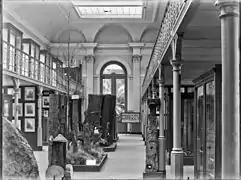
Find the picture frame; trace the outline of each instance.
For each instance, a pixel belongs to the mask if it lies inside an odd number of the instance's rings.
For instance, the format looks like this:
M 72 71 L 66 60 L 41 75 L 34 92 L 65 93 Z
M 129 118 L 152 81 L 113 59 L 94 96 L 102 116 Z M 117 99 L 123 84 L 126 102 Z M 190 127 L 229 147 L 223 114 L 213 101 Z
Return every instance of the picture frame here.
M 22 103 L 19 103 L 18 106 L 18 110 L 17 108 L 18 112 L 18 116 L 23 116 L 23 109 L 22 105 L 23 107 Z M 13 113 L 13 117 L 15 114 L 15 103 L 13 103 L 13 107 L 12 111 Z
M 49 100 L 50 100 L 49 96 L 43 96 L 43 108 L 49 108 Z
M 27 132 L 35 132 L 35 118 L 25 118 L 24 125 L 24 131 Z
M 35 103 L 25 103 L 24 109 L 25 111 L 25 116 L 28 117 L 35 116 Z
M 35 100 L 35 87 L 25 87 L 25 91 L 24 95 L 25 99 L 24 97 L 25 101 L 31 101 Z

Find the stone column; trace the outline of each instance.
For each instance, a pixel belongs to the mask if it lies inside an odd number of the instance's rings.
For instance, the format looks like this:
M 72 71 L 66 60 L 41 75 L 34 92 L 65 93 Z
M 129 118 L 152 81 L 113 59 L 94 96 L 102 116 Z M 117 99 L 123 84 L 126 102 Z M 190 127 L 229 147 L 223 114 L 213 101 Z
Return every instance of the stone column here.
M 89 55 L 85 57 L 86 63 L 86 76 L 87 74 L 86 81 L 87 79 L 86 86 L 86 91 L 87 95 L 86 100 L 86 107 L 88 107 L 88 94 L 93 94 L 94 92 L 94 60 L 95 60 L 93 55 Z
M 165 154 L 166 144 L 165 146 L 166 140 L 164 134 L 164 119 L 165 121 L 164 112 L 164 77 L 164 66 L 162 65 L 160 65 L 159 70 L 159 93 L 160 105 L 159 122 L 159 135 L 158 139 L 159 143 L 159 172 L 162 172 L 164 176 L 166 174 L 166 170 L 165 166 L 166 166 Z
M 133 101 L 136 103 L 133 105 L 133 110 L 137 112 L 140 112 L 140 102 L 141 94 L 140 96 L 141 86 L 141 76 L 140 78 L 141 72 L 140 73 L 141 63 L 141 56 L 139 55 L 133 55 L 132 59 L 133 63 L 133 90 L 135 93 L 133 95 L 133 99 L 134 97 Z
M 37 136 L 37 145 L 38 147 L 42 147 L 42 97 L 43 87 L 39 86 L 38 89 L 38 121 Z
M 15 103 L 14 101 L 15 106 L 14 109 L 15 107 L 14 114 L 15 112 L 14 117 L 14 123 L 17 128 L 18 118 L 18 113 L 19 105 L 18 101 L 20 93 L 20 87 L 19 89 L 20 81 L 20 80 L 16 78 L 12 78 L 14 87 L 14 89 L 15 93 L 14 91 Z
M 222 167 L 221 173 L 222 179 L 230 179 L 239 178 L 240 164 L 239 158 L 240 152 L 240 141 L 239 143 L 240 133 L 239 129 L 240 127 L 240 109 L 239 74 L 240 52 L 239 35 L 240 31 L 239 12 L 239 0 L 218 0 L 216 3 L 220 10 L 221 30 L 222 62 Z
M 176 35 L 172 43 L 172 52 L 173 58 L 170 62 L 173 67 L 173 148 L 171 154 L 171 174 L 177 179 L 182 179 L 183 177 L 183 151 L 181 147 L 181 97 L 180 86 L 181 78 L 180 80 L 181 69 L 182 63 L 181 65 L 181 60 L 177 60 L 176 57 L 176 48 L 178 36 Z
M 127 107 L 128 111 L 133 110 L 132 107 L 133 109 L 133 103 L 135 102 L 131 99 L 133 96 L 133 91 L 134 93 L 133 88 L 133 76 L 130 76 L 129 74 L 128 79 L 128 86 L 127 84 L 128 88 L 128 96 L 127 94 L 128 98 L 127 97 L 128 101 L 128 105 Z M 131 127 L 131 123 L 127 123 L 127 132 L 129 132 L 129 129 L 133 128 Z

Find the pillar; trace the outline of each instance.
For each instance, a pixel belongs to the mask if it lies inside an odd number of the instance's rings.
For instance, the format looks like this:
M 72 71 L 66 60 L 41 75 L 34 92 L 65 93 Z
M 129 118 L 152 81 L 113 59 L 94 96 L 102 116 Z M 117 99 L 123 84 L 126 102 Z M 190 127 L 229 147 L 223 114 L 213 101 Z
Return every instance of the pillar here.
M 141 75 L 140 77 L 141 73 L 140 71 L 141 69 L 141 56 L 139 55 L 133 55 L 132 59 L 133 63 L 133 90 L 135 93 L 133 95 L 134 100 L 135 104 L 133 104 L 133 110 L 137 112 L 140 112 L 140 99 L 141 97 L 140 93 L 141 89 Z
M 15 112 L 14 117 L 14 123 L 16 127 L 18 127 L 17 122 L 18 124 L 18 110 L 19 106 L 18 108 L 19 104 L 18 101 L 20 93 L 20 87 L 19 89 L 20 81 L 18 78 L 12 78 L 14 87 L 14 92 L 15 90 L 14 94 L 15 98 L 15 103 L 14 101 L 15 106 L 14 109 L 15 107 L 14 114 Z
M 164 66 L 162 65 L 160 65 L 159 70 L 159 93 L 160 105 L 159 122 L 159 135 L 158 139 L 159 145 L 159 172 L 161 172 L 165 175 L 166 174 L 166 170 L 165 165 L 166 167 L 165 152 L 166 147 L 165 144 L 166 140 L 164 134 L 164 119 L 165 121 L 164 112 L 164 107 L 165 109 L 164 102 Z
M 134 80 L 133 82 L 133 76 L 130 76 L 129 74 L 128 79 L 128 109 L 129 111 L 133 110 L 133 102 L 134 104 L 133 95 L 134 94 L 133 91 L 134 93 L 133 84 Z M 132 123 L 127 123 L 127 132 L 130 132 L 132 127 L 131 124 Z
M 86 81 L 86 91 L 87 95 L 86 100 L 86 109 L 88 106 L 88 94 L 93 94 L 94 92 L 94 57 L 93 55 L 89 55 L 85 57 L 86 63 L 86 77 L 87 75 L 86 79 L 87 83 Z
M 43 87 L 39 86 L 38 89 L 38 121 L 37 136 L 37 145 L 38 147 L 42 147 L 42 97 Z
M 176 34 L 172 43 L 172 52 L 173 58 L 170 62 L 173 68 L 173 148 L 171 154 L 171 174 L 177 179 L 182 179 L 183 177 L 183 151 L 181 147 L 181 99 L 180 84 L 181 78 L 180 80 L 181 69 L 182 63 L 181 65 L 181 60 L 177 60 L 176 57 L 176 48 L 178 37 Z
M 221 36 L 222 58 L 222 164 L 221 173 L 222 179 L 226 179 L 239 178 L 240 162 L 239 163 L 240 144 L 239 140 L 240 136 L 239 127 L 240 127 L 239 110 L 240 106 L 239 77 L 239 65 L 240 61 L 239 40 L 240 27 L 239 22 L 239 0 L 219 0 L 215 3 L 219 8 L 220 12 L 221 28 Z

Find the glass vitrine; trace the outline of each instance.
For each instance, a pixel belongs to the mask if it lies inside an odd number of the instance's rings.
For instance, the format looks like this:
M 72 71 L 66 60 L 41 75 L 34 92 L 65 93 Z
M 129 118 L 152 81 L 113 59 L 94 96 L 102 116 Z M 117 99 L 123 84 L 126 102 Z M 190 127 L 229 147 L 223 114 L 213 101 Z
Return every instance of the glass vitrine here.
M 19 72 L 20 67 L 22 63 L 21 62 L 21 55 L 22 43 L 22 39 L 23 33 L 18 29 L 10 23 L 4 23 L 3 26 L 3 68 L 6 69 L 11 70 L 9 71 Z
M 181 96 L 181 146 L 184 152 L 184 165 L 193 165 L 193 153 L 194 155 L 193 148 L 194 144 L 193 143 L 193 124 L 194 118 L 193 120 L 194 114 L 193 110 L 194 94 L 194 87 L 192 86 L 183 86 L 180 88 Z M 167 140 L 166 143 L 167 150 L 169 155 L 168 158 L 168 163 L 170 164 L 171 157 L 171 153 L 173 146 L 173 87 L 171 86 L 166 86 L 165 89 L 165 106 L 164 110 L 165 116 L 165 125 L 166 133 L 165 135 Z
M 41 62 L 44 62 L 44 65 L 41 65 L 45 68 L 41 70 L 45 72 L 43 79 L 44 82 L 48 84 L 51 84 L 52 82 L 51 78 L 53 77 L 51 77 L 52 73 L 53 61 L 53 56 L 46 50 L 41 50 L 40 53 L 41 58 Z
M 31 39 L 23 39 L 23 52 L 24 50 L 23 58 L 24 63 L 23 61 L 22 71 L 20 72 L 24 72 L 24 74 L 29 76 L 31 78 L 38 80 L 40 79 L 40 45 L 39 45 L 34 41 Z
M 211 179 L 220 178 L 221 164 L 221 65 L 216 65 L 211 70 L 201 75 L 195 79 L 193 81 L 195 85 L 195 125 L 194 123 L 195 131 L 195 152 L 195 164 L 194 162 L 195 175 L 197 178 L 204 179 Z

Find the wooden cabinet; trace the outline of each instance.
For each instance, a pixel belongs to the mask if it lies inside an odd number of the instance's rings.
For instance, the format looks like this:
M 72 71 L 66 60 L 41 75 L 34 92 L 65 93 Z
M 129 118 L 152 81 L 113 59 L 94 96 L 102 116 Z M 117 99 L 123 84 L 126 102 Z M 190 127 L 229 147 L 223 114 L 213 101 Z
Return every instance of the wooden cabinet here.
M 221 168 L 221 103 L 222 105 L 221 96 L 221 86 L 222 82 L 221 77 L 221 65 L 215 65 L 211 70 L 201 75 L 195 79 L 193 81 L 195 85 L 195 121 L 194 125 L 195 139 L 194 143 L 195 161 L 194 166 L 195 176 L 198 178 L 212 179 L 216 178 L 220 178 Z
M 10 23 L 4 23 L 2 33 L 3 31 L 3 68 L 14 72 L 18 72 L 21 65 L 21 50 L 23 33 L 13 25 Z

